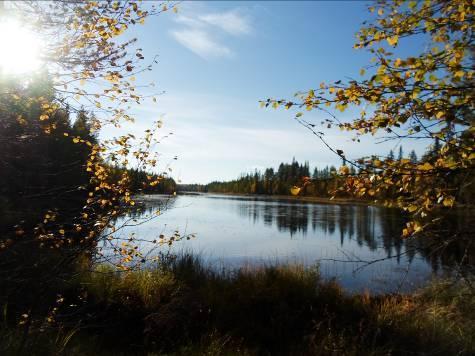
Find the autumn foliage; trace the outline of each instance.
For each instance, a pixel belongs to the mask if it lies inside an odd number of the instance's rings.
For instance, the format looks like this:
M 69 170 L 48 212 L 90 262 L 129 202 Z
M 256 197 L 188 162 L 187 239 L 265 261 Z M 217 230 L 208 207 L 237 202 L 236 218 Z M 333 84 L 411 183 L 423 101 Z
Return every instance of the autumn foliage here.
M 360 171 L 359 175 L 348 177 L 345 189 L 357 196 L 374 197 L 385 191 L 397 192 L 397 197 L 383 202 L 387 205 L 400 207 L 414 216 L 402 233 L 407 237 L 423 230 L 424 226 L 433 222 L 433 213 L 440 208 L 451 208 L 457 201 L 457 196 L 473 183 L 473 173 L 475 166 L 474 89 L 473 85 L 474 35 L 474 4 L 471 0 L 409 2 L 397 0 L 393 1 L 379 1 L 368 9 L 374 14 L 373 20 L 359 31 L 355 48 L 368 50 L 373 56 L 372 63 L 360 71 L 362 79 L 321 83 L 319 87 L 295 94 L 297 100 L 271 99 L 261 102 L 263 106 L 284 107 L 288 109 L 295 107 L 321 111 L 327 115 L 324 125 L 329 127 L 334 126 L 355 133 L 354 140 L 359 142 L 359 136 L 369 134 L 383 139 L 404 141 L 423 140 L 430 143 L 437 139 L 441 144 L 432 159 L 415 163 L 408 159 L 396 160 L 381 156 L 375 156 L 364 159 L 351 159 L 342 150 L 328 145 L 323 132 L 317 130 L 315 124 L 305 120 L 302 111 L 296 114 L 295 119 L 311 131 L 330 149 Z M 424 44 L 416 54 L 404 57 L 397 54 L 411 38 Z M 350 107 L 359 109 L 359 114 L 350 121 L 339 120 L 337 113 L 347 111 Z M 348 175 L 348 167 L 342 167 L 340 173 L 344 176 Z
M 162 3 L 144 3 L 128 1 L 94 1 L 82 2 L 65 0 L 55 2 L 43 2 L 31 1 L 13 2 L 4 8 L 1 15 L 11 16 L 26 24 L 45 39 L 45 47 L 42 52 L 43 72 L 36 77 L 26 78 L 12 76 L 1 78 L 2 108 L 7 110 L 11 120 L 25 132 L 29 125 L 39 129 L 41 135 L 50 135 L 51 141 L 68 140 L 85 154 L 77 164 L 84 179 L 72 189 L 84 192 L 81 208 L 74 211 L 74 215 L 51 202 L 35 227 L 17 225 L 18 235 L 33 234 L 44 244 L 47 240 L 49 246 L 78 245 L 88 248 L 96 244 L 104 235 L 105 230 L 112 229 L 115 218 L 135 205 L 133 198 L 134 188 L 153 189 L 168 178 L 158 167 L 158 155 L 155 148 L 159 138 L 162 123 L 159 119 L 152 122 L 140 138 L 128 132 L 114 137 L 100 140 L 95 139 L 104 127 L 120 128 L 124 123 L 133 124 L 134 118 L 130 113 L 131 105 L 138 105 L 148 100 L 153 103 L 157 101 L 152 91 L 153 84 L 136 85 L 137 77 L 140 73 L 151 70 L 157 58 L 146 59 L 135 38 L 124 39 L 124 34 L 133 27 L 144 23 L 147 18 L 175 8 L 175 3 L 167 1 Z M 78 117 L 86 115 L 87 124 L 83 128 L 84 132 L 68 129 L 68 124 L 58 124 L 57 116 Z M 62 216 L 75 223 L 68 228 L 58 222 Z M 146 172 L 144 182 L 137 182 L 138 172 Z M 19 134 L 9 140 L 9 145 L 16 141 L 21 142 L 22 138 Z M 6 162 L 16 157 L 5 157 Z

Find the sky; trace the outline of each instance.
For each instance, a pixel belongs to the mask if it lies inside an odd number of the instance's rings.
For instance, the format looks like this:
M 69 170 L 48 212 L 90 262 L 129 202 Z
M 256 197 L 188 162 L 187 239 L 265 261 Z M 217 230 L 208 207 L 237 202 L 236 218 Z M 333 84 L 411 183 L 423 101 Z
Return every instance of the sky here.
M 163 121 L 162 135 L 172 132 L 158 147 L 163 165 L 169 164 L 176 155 L 179 159 L 172 164 L 173 177 L 183 183 L 206 183 L 216 180 L 231 180 L 247 172 L 278 166 L 280 162 L 290 162 L 294 157 L 300 162 L 309 161 L 311 168 L 329 165 L 340 165 L 340 158 L 332 153 L 312 134 L 293 119 L 295 113 L 285 110 L 263 109 L 259 107 L 259 100 L 270 98 L 292 98 L 297 91 L 319 87 L 320 82 L 359 77 L 359 69 L 370 63 L 370 53 L 353 49 L 356 32 L 370 15 L 367 9 L 368 3 L 362 1 L 296 2 L 213 1 L 209 2 L 182 2 L 176 13 L 170 11 L 149 19 L 144 26 L 134 28 L 130 35 L 136 36 L 147 59 L 158 54 L 158 62 L 152 71 L 137 78 L 138 84 L 155 83 L 155 92 L 162 92 L 156 104 L 148 103 L 132 108 L 137 120 L 134 126 L 124 125 L 124 130 L 140 133 L 160 117 Z M 352 136 L 337 129 L 325 130 L 328 143 L 345 152 L 348 158 L 356 158 L 375 153 L 384 155 L 391 149 L 397 150 L 399 142 L 377 143 L 374 137 L 364 137 L 360 143 L 352 142 Z M 411 146 L 404 142 L 404 150 L 407 155 L 412 148 L 420 155 L 428 143 L 419 142 Z M 316 112 L 305 113 L 307 121 L 319 122 L 326 117 Z M 356 110 L 338 115 L 345 121 L 354 117 Z M 409 44 L 408 52 L 418 44 Z M 104 132 L 105 137 L 113 132 Z

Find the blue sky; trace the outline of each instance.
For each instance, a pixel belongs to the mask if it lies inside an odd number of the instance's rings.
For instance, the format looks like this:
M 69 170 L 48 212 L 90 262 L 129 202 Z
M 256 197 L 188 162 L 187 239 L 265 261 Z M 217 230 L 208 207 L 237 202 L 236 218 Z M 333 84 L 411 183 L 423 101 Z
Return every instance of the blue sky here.
M 359 68 L 369 64 L 370 56 L 368 52 L 353 49 L 355 34 L 363 21 L 369 18 L 367 3 L 358 1 L 344 2 L 185 2 L 180 4 L 178 13 L 169 12 L 149 19 L 145 25 L 131 31 L 131 35 L 137 36 L 146 56 L 160 55 L 153 71 L 137 78 L 139 83 L 155 82 L 157 91 L 165 91 L 154 105 L 147 103 L 133 109 L 138 119 L 134 129 L 128 126 L 124 128 L 138 133 L 153 121 L 163 116 L 163 134 L 174 133 L 159 146 L 163 164 L 167 163 L 176 155 L 179 160 L 173 163 L 173 176 L 184 183 L 206 183 L 213 180 L 226 180 L 235 178 L 243 173 L 291 161 L 293 157 L 300 161 L 308 160 L 311 166 L 339 165 L 339 159 L 325 148 L 320 142 L 293 119 L 293 112 L 259 108 L 258 101 L 269 97 L 290 99 L 296 91 L 318 87 L 320 82 L 359 76 Z M 372 153 L 385 154 L 392 148 L 397 149 L 398 142 L 376 144 L 373 137 L 365 137 L 360 144 L 352 142 L 350 135 L 337 130 L 327 130 L 326 136 L 329 143 L 345 151 L 351 159 Z M 319 122 L 323 118 L 320 113 L 307 113 L 305 118 Z M 423 152 L 424 142 L 410 148 L 405 142 L 405 152 L 414 148 L 418 154 Z M 352 112 L 346 112 L 340 118 L 351 119 Z

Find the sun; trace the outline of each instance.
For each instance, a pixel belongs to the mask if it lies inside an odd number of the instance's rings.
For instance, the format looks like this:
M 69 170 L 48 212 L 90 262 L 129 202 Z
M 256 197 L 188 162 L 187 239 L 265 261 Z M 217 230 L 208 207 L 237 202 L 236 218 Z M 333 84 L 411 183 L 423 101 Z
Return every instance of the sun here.
M 39 69 L 42 63 L 40 58 L 41 48 L 41 42 L 39 37 L 33 32 L 16 20 L 11 19 L 0 22 L 0 73 L 4 75 L 17 75 L 32 72 Z

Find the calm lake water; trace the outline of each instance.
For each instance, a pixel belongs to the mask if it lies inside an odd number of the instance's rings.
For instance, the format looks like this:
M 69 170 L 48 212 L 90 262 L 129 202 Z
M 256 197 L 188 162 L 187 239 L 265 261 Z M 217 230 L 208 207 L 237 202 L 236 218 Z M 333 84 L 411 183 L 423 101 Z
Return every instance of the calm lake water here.
M 127 226 L 118 231 L 118 236 L 125 238 L 133 234 L 141 239 L 151 241 L 163 234 L 168 237 L 178 230 L 182 234 L 196 234 L 196 238 L 174 243 L 172 247 L 161 247 L 172 252 L 190 251 L 199 255 L 214 268 L 230 269 L 243 266 L 282 263 L 300 263 L 309 266 L 319 263 L 321 274 L 326 278 L 334 278 L 350 291 L 370 290 L 374 292 L 408 291 L 422 284 L 433 276 L 444 272 L 444 265 L 439 258 L 426 253 L 420 242 L 400 239 L 400 233 L 405 220 L 399 211 L 374 206 L 318 204 L 293 200 L 280 200 L 267 198 L 204 194 L 200 195 L 180 195 L 173 199 L 156 196 L 144 196 L 139 199 L 142 203 L 135 213 L 119 219 L 115 226 L 120 226 L 126 222 L 132 226 Z M 144 223 L 142 219 L 154 214 L 157 209 L 161 210 L 161 216 Z M 142 248 L 147 249 L 151 244 L 144 242 Z M 376 260 L 383 261 L 367 264 Z

